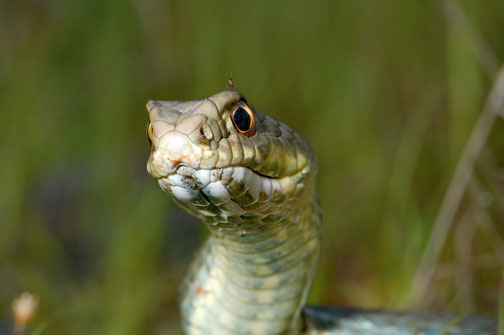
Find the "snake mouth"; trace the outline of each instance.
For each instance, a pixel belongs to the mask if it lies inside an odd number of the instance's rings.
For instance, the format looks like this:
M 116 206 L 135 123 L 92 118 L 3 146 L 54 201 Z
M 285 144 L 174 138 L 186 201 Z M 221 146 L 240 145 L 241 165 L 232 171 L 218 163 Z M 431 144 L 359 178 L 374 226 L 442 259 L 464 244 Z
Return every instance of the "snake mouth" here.
M 239 216 L 248 212 L 252 207 L 256 212 L 259 207 L 267 207 L 266 204 L 278 200 L 286 194 L 279 179 L 261 175 L 247 167 L 232 167 L 208 169 L 199 169 L 181 165 L 176 168 L 174 172 L 166 177 L 159 178 L 158 182 L 162 189 L 173 197 L 179 205 L 193 212 L 197 212 L 204 216 L 222 217 Z

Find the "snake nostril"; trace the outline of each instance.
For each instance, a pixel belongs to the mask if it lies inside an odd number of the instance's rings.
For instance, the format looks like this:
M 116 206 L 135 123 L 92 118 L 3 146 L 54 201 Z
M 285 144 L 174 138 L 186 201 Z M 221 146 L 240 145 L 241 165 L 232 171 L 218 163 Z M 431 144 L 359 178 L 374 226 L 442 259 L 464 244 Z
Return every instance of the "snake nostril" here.
M 213 137 L 205 131 L 204 126 L 201 126 L 193 131 L 189 136 L 189 137 L 195 144 L 200 145 L 206 146 L 210 145 L 211 140 L 212 141 Z
M 203 125 L 199 128 L 199 132 L 202 137 L 204 141 L 209 142 L 213 140 L 214 138 L 213 133 L 211 129 L 207 124 Z

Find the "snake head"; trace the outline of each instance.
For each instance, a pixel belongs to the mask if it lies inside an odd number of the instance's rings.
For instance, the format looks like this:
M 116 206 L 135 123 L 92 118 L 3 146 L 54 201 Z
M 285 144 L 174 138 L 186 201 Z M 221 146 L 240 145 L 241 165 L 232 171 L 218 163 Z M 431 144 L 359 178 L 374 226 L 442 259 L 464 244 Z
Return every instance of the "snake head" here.
M 217 217 L 227 221 L 230 216 L 238 218 L 253 209 L 256 213 L 259 207 L 269 200 L 296 196 L 315 172 L 315 160 L 314 155 L 307 142 L 285 124 L 281 123 L 253 108 L 242 94 L 234 91 L 224 91 L 205 99 L 190 101 L 151 101 L 147 103 L 150 119 L 148 134 L 151 144 L 151 153 L 147 165 L 148 172 L 157 179 L 161 187 L 172 196 L 177 203 L 202 219 L 215 222 Z

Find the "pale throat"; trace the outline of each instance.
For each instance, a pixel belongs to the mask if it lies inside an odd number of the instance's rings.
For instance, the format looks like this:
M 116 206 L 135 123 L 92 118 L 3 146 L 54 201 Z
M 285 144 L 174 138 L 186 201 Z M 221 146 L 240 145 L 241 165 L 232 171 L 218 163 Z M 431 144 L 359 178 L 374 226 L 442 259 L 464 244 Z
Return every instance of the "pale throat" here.
M 186 327 L 197 327 L 197 325 L 232 330 L 240 329 L 246 331 L 263 331 L 269 334 L 282 333 L 297 326 L 300 309 L 304 304 L 312 279 L 320 248 L 320 216 L 313 213 L 313 197 L 307 192 L 303 192 L 295 198 L 287 199 L 274 208 L 253 218 L 234 226 L 228 222 L 213 224 L 205 219 L 212 235 L 202 249 L 192 268 L 181 293 L 181 302 L 182 312 Z M 307 206 L 299 206 L 303 197 L 306 197 Z

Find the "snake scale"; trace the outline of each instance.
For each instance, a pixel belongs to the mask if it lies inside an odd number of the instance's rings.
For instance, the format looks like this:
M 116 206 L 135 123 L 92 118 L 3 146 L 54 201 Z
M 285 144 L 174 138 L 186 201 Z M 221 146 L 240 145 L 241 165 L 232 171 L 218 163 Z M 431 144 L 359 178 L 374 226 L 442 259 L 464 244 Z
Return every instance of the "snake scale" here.
M 205 99 L 190 101 L 151 101 L 147 103 L 150 119 L 147 132 L 152 149 L 146 168 L 178 205 L 203 222 L 210 229 L 210 236 L 193 261 L 180 293 L 180 307 L 184 331 L 188 334 L 401 334 L 435 334 L 453 320 L 450 316 L 432 316 L 428 314 L 390 313 L 344 309 L 328 309 L 304 306 L 315 272 L 321 246 L 322 228 L 321 211 L 315 185 L 317 168 L 315 155 L 306 141 L 288 126 L 253 108 L 243 95 L 235 91 L 224 91 Z M 465 318 L 449 329 L 447 334 L 491 334 L 495 326 L 493 320 Z

